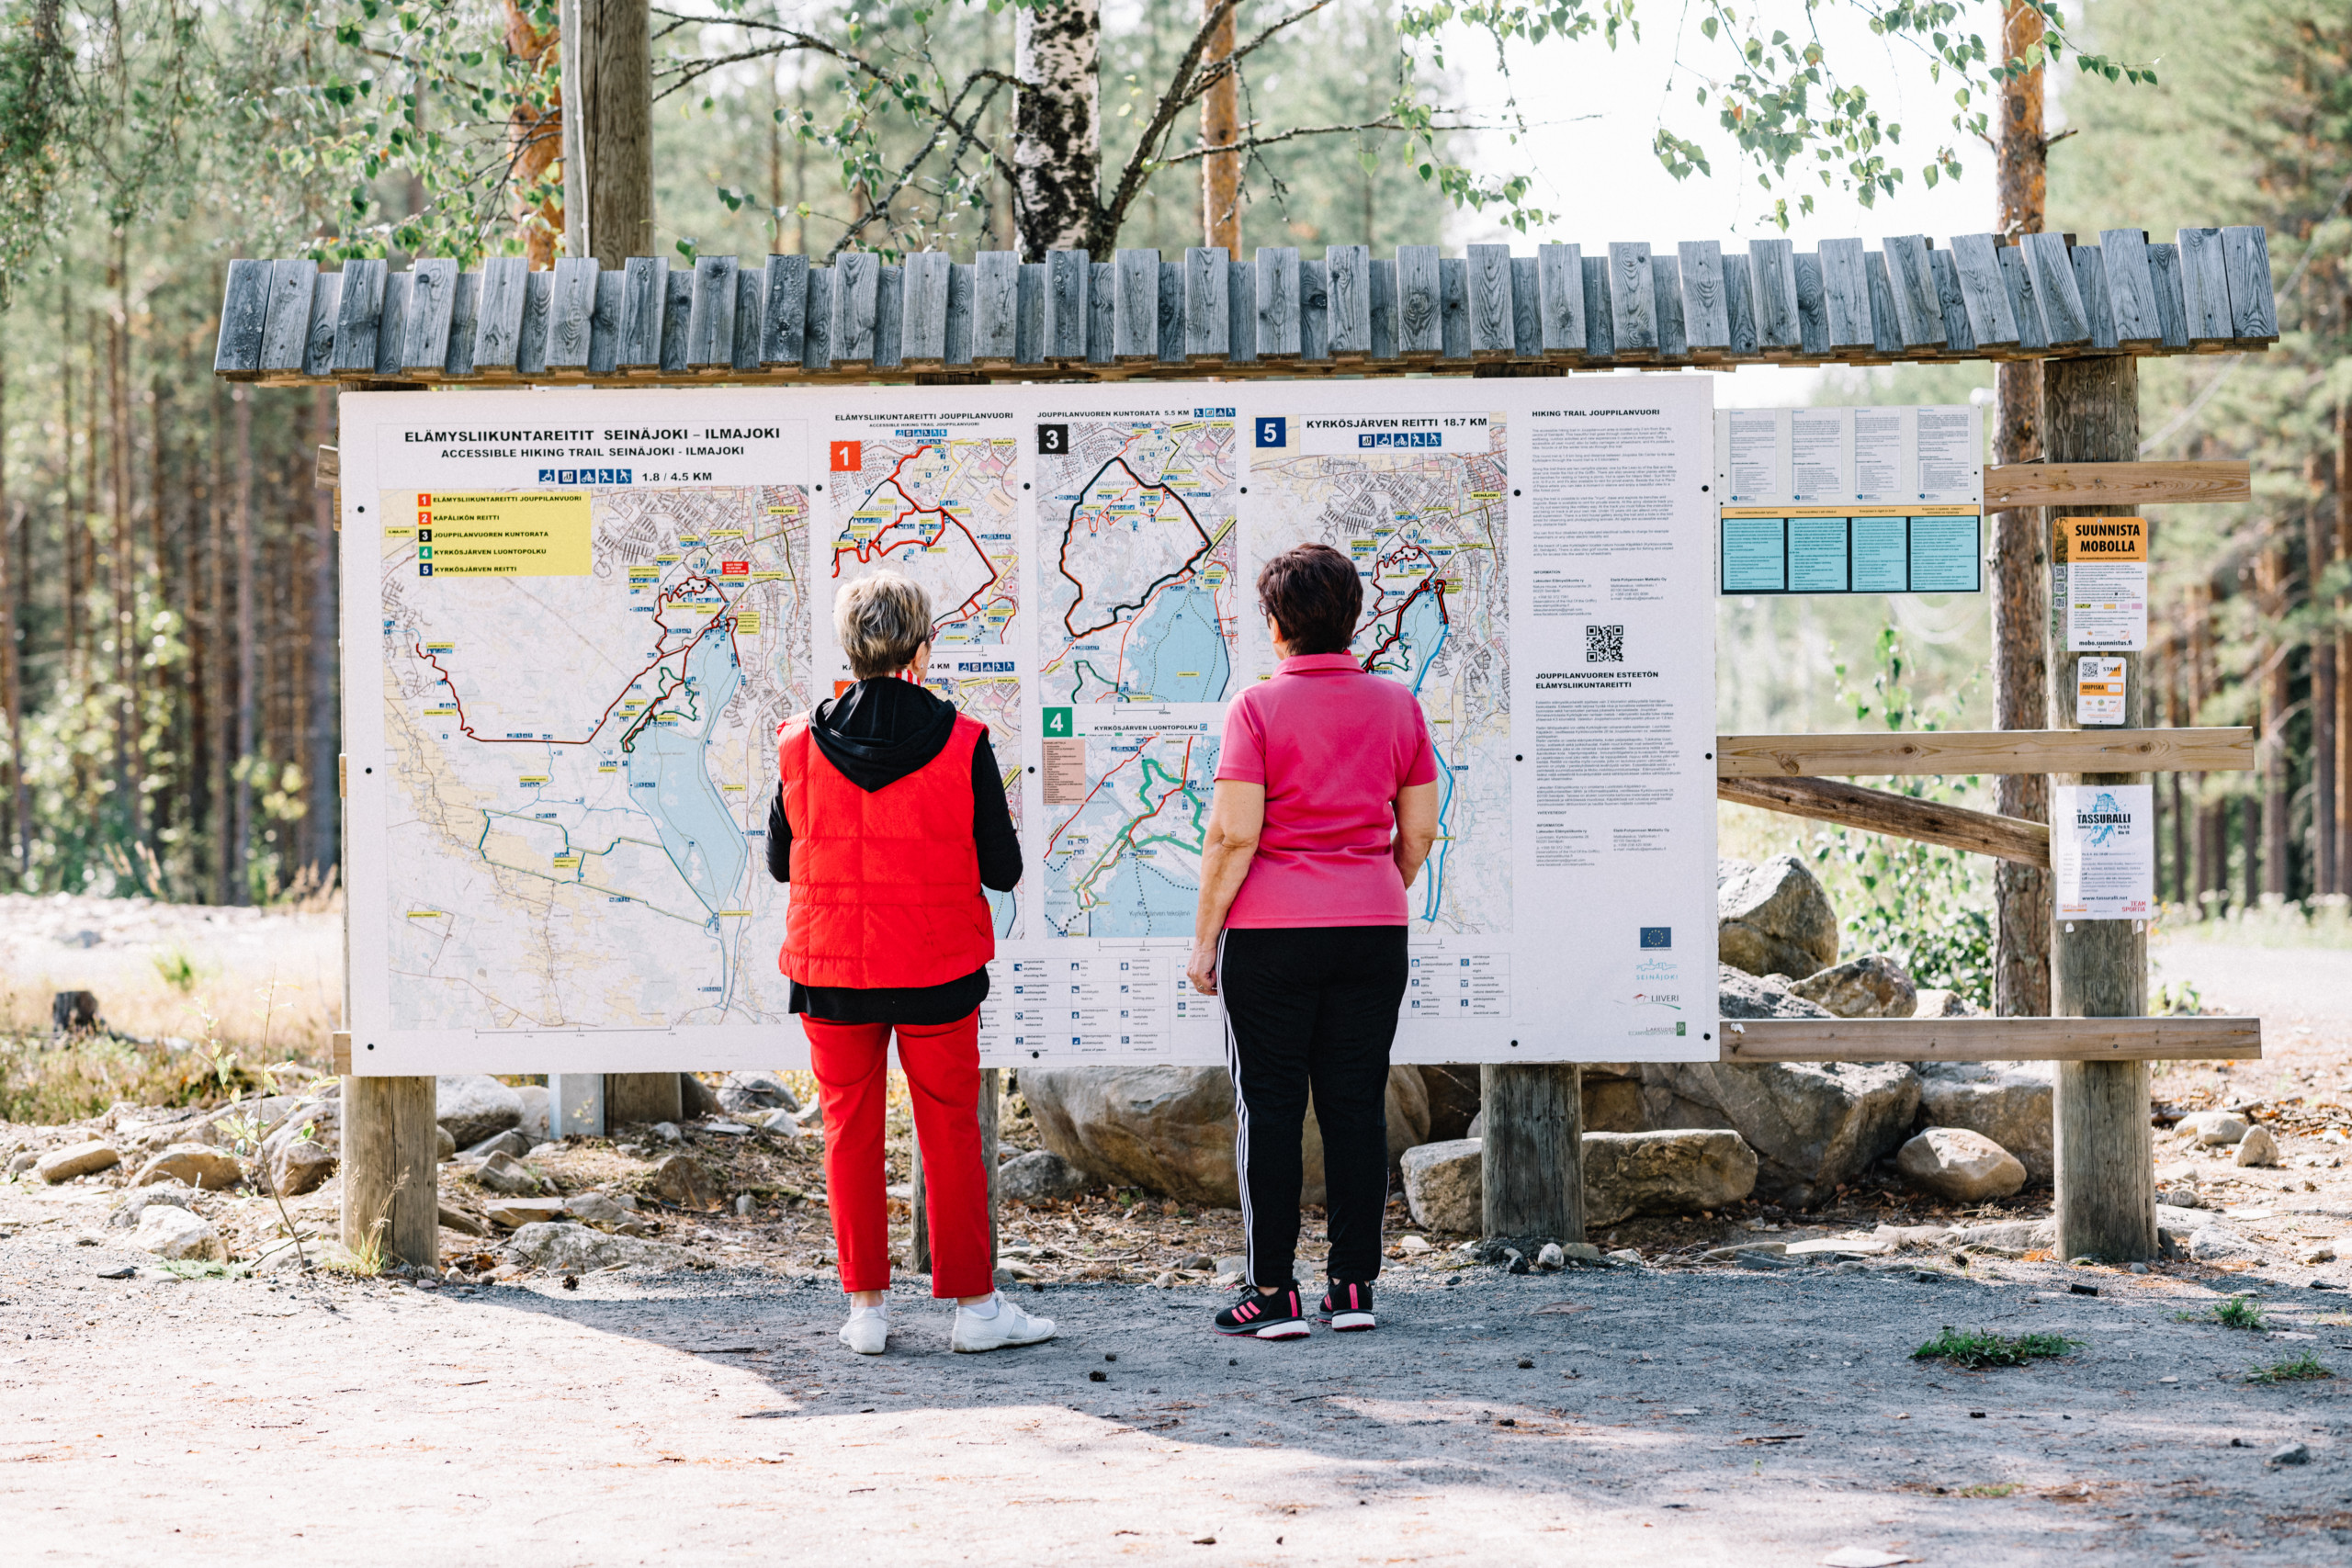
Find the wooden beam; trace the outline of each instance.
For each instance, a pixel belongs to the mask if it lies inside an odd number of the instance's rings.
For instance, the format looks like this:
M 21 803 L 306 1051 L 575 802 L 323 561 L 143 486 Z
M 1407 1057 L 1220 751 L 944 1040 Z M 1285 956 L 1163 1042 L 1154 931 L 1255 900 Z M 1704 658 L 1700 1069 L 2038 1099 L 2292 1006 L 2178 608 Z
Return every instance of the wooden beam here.
M 2255 737 L 2249 726 L 2138 730 L 1953 731 L 1718 737 L 1716 755 L 1718 778 L 1747 778 L 1940 774 L 1949 775 L 2139 771 L 2154 772 L 2245 771 L 2255 766 Z
M 2142 506 L 2252 501 L 2249 463 L 2242 461 L 2165 461 L 2064 464 L 2037 463 L 1995 466 L 1984 471 L 1984 503 L 1988 510 L 2030 507 L 2092 505 Z
M 1718 779 L 1718 799 L 1870 831 L 1894 835 L 2043 868 L 2050 865 L 2049 830 L 2046 825 L 1831 780 L 1800 777 Z
M 2140 1018 L 1796 1019 L 1722 1021 L 1720 1059 L 1727 1063 L 1791 1062 L 2038 1061 L 2260 1060 L 2261 1020 L 2250 1017 L 2154 1017 Z

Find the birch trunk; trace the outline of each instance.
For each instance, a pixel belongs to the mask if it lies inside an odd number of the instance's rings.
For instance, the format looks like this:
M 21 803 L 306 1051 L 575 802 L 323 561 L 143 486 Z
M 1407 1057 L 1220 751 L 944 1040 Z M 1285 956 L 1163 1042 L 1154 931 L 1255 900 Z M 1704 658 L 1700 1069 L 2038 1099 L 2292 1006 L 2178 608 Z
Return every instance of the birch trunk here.
M 1099 0 L 1047 0 L 1036 9 L 1021 9 L 1015 22 L 1014 73 L 1017 83 L 1013 192 L 1019 246 L 1025 259 L 1037 262 L 1050 250 L 1082 248 L 1107 254 L 1109 244 L 1097 243 L 1101 141 L 1099 76 L 1100 28 Z

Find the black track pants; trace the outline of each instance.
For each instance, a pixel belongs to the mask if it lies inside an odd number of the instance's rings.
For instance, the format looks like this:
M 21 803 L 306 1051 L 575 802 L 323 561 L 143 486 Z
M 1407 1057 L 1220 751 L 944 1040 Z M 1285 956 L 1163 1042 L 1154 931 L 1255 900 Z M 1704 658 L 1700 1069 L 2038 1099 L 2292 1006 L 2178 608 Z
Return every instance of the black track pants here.
M 1251 1284 L 1278 1287 L 1293 1279 L 1303 1178 L 1301 1140 L 1310 1091 L 1323 1145 L 1329 1247 L 1326 1271 L 1332 1280 L 1369 1283 L 1379 1272 L 1388 1160 L 1385 1100 L 1390 1053 L 1408 979 L 1407 929 L 1399 926 L 1229 929 L 1222 939 L 1219 965 L 1228 1059 L 1236 1091 L 1240 1196 Z

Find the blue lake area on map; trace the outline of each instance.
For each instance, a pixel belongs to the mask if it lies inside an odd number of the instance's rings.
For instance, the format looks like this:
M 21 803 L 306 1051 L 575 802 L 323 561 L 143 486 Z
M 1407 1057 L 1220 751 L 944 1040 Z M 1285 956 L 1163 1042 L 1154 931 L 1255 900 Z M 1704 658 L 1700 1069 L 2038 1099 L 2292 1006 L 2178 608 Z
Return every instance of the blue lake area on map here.
M 1196 578 L 1161 592 L 1138 618 L 1129 635 L 1130 696 L 1144 700 L 1172 703 L 1214 702 L 1226 697 L 1230 673 L 1228 649 L 1220 632 L 1215 590 Z
M 1094 937 L 1163 937 L 1187 934 L 1192 931 L 1199 890 L 1195 881 L 1173 879 L 1152 863 L 1145 852 L 1129 852 L 1096 888 L 1102 901 L 1084 917 L 1084 932 L 1067 932 Z
M 707 771 L 707 752 L 717 720 L 741 683 L 741 672 L 729 639 L 713 635 L 703 638 L 687 659 L 686 687 L 659 704 L 660 711 L 682 715 L 677 724 L 649 723 L 637 732 L 625 762 L 629 784 L 652 783 L 651 790 L 630 789 L 630 799 L 649 812 L 679 874 L 709 911 L 737 907 L 744 885 L 749 854 L 742 829 Z

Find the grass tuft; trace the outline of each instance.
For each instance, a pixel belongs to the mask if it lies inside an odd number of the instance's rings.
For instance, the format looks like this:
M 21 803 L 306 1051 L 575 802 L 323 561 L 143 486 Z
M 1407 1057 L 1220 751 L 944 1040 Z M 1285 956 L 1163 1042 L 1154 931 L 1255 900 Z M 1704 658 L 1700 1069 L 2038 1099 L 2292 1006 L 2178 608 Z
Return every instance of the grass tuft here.
M 2208 1311 L 2176 1314 L 2176 1321 L 2197 1323 L 2214 1323 L 2225 1327 L 2251 1331 L 2263 1331 L 2268 1326 L 2258 1303 L 2252 1295 L 2236 1295 L 2221 1302 Z
M 2020 1489 L 2018 1483 L 1980 1483 L 1959 1489 L 1958 1495 L 1968 1497 L 1987 1498 L 2007 1497 Z
M 1939 1359 L 1971 1371 L 1991 1367 L 2024 1365 L 2034 1359 L 2064 1356 L 2080 1343 L 2053 1333 L 2031 1333 L 2017 1336 L 2005 1336 L 1983 1330 L 1962 1333 L 1947 1325 L 1939 1336 L 1913 1352 L 1913 1359 Z
M 2307 1349 L 2295 1357 L 2251 1371 L 2246 1381 L 2253 1383 L 2265 1384 L 2332 1379 L 2335 1374 Z

